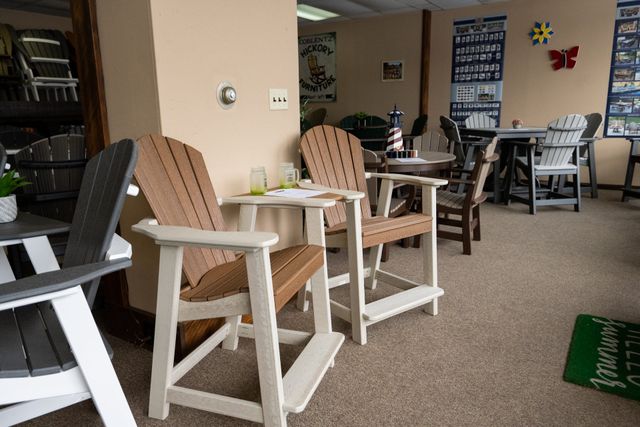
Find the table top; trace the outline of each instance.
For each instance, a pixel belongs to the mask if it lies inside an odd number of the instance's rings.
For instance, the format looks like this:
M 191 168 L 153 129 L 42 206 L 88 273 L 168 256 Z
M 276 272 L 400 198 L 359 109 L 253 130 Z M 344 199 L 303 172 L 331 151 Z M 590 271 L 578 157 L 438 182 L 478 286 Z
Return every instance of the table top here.
M 544 137 L 547 131 L 547 127 L 525 127 L 516 129 L 512 127 L 510 128 L 460 128 L 460 134 L 464 135 L 484 137 L 492 137 L 496 136 L 500 139 L 535 138 Z
M 16 220 L 8 223 L 0 223 L 0 241 L 6 240 L 23 239 L 33 237 L 63 233 L 68 232 L 72 228 L 70 224 L 56 220 L 23 212 L 20 212 Z
M 446 163 L 452 162 L 456 159 L 455 155 L 448 153 L 443 152 L 427 151 L 420 151 L 418 154 L 418 158 L 408 159 L 399 159 L 387 158 L 386 162 L 388 166 L 420 165 L 424 165 Z

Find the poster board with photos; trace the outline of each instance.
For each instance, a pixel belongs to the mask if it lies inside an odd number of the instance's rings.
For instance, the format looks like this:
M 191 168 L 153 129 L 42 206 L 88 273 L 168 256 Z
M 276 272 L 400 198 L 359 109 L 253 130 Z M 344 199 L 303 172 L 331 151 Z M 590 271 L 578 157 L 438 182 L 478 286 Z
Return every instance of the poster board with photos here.
M 300 100 L 308 99 L 311 102 L 335 102 L 337 89 L 336 74 L 336 32 L 302 36 L 298 37 L 299 53 L 299 68 Z
M 613 39 L 613 46 L 606 112 L 605 129 L 605 137 L 640 137 L 640 0 L 619 0 L 616 13 L 615 32 Z
M 490 16 L 484 18 L 456 20 L 453 26 L 453 52 L 452 59 L 450 117 L 460 125 L 464 124 L 464 120 L 473 113 L 483 113 L 495 119 L 498 127 L 500 123 L 500 117 L 503 85 L 505 44 L 507 25 L 507 16 Z

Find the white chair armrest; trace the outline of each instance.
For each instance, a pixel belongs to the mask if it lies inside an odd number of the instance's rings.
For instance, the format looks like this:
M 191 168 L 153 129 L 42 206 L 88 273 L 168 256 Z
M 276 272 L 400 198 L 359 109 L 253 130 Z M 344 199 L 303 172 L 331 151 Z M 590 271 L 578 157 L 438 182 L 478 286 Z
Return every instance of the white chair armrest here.
M 223 249 L 236 250 L 249 252 L 275 245 L 279 239 L 277 233 L 265 232 L 233 232 L 209 231 L 179 226 L 149 225 L 148 220 L 144 220 L 132 226 L 132 230 L 145 235 L 153 239 L 158 244 L 164 246 L 188 246 L 207 247 Z
M 336 201 L 331 199 L 309 198 L 289 198 L 270 196 L 235 196 L 231 197 L 226 197 L 222 199 L 224 204 L 250 205 L 254 205 L 266 207 L 287 207 L 310 208 L 327 208 L 335 205 Z
M 371 177 L 401 182 L 409 184 L 418 185 L 425 185 L 437 187 L 444 186 L 448 184 L 448 180 L 437 178 L 432 178 L 409 175 L 388 173 L 370 173 Z
M 299 181 L 297 185 L 301 188 L 312 190 L 325 191 L 328 193 L 330 193 L 342 196 L 344 200 L 358 200 L 364 198 L 365 194 L 362 192 L 348 190 L 336 189 L 323 186 L 318 184 L 307 182 Z
M 105 260 L 127 259 L 131 259 L 132 255 L 132 248 L 131 244 L 120 236 L 114 232 L 110 246 L 105 256 Z

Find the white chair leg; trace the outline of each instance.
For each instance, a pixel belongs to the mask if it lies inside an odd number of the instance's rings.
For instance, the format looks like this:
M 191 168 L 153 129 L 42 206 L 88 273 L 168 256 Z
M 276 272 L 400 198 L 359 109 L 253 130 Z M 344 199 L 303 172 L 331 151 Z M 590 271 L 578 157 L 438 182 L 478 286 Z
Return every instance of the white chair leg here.
M 179 296 L 182 267 L 183 247 L 162 246 L 160 250 L 160 265 L 159 270 L 153 357 L 149 403 L 149 416 L 158 419 L 165 419 L 169 413 L 169 404 L 167 400 L 167 389 L 172 383 L 172 373 L 173 369 L 177 323 L 179 307 Z
M 311 282 L 307 281 L 302 289 L 298 290 L 296 305 L 299 310 L 304 312 L 308 311 L 309 307 L 309 301 L 307 297 L 307 292 L 311 290 Z M 326 263 L 326 256 L 325 261 Z
M 277 330 L 276 315 L 271 272 L 268 249 L 264 248 L 256 251 L 246 253 L 246 260 L 252 315 L 254 322 L 255 339 L 264 423 L 266 427 L 286 426 L 286 417 L 283 410 L 284 396 Z
M 380 267 L 381 259 L 384 245 L 380 244 L 375 246 L 370 249 L 369 259 L 370 271 L 370 276 L 365 279 L 365 287 L 369 289 L 375 289 L 377 285 L 377 281 L 376 274 Z
M 135 426 L 136 424 L 104 345 L 81 287 L 79 285 L 74 293 L 55 299 L 51 301 L 89 390 L 95 405 L 105 425 L 110 426 Z
M 332 330 L 329 293 L 326 252 L 325 250 L 323 253 L 323 266 L 313 274 L 310 281 L 306 283 L 303 292 L 310 285 L 312 293 L 314 316 L 315 331 L 318 333 L 330 333 Z M 306 231 L 307 243 L 313 245 L 325 247 L 324 225 L 323 210 L 319 209 L 305 208 Z M 305 297 L 305 302 L 308 306 L 308 302 Z
M 230 316 L 225 318 L 225 320 L 230 326 L 229 332 L 227 336 L 222 343 L 222 348 L 226 350 L 230 350 L 234 351 L 237 349 L 239 341 L 238 331 L 242 316 L 238 315 L 236 316 Z
M 364 274 L 362 244 L 361 219 L 360 200 L 346 202 L 347 226 L 348 255 L 350 282 L 350 305 L 352 328 L 352 337 L 354 341 L 362 345 L 366 344 L 367 340 L 366 327 L 364 323 L 363 315 L 365 307 L 364 288 Z
M 393 192 L 393 182 L 390 180 L 382 180 L 378 202 L 376 216 L 380 217 L 384 216 L 388 216 Z M 375 289 L 377 285 L 376 273 L 380 267 L 380 263 L 383 250 L 383 245 L 379 245 L 371 248 L 369 257 L 370 275 L 365 282 L 365 286 L 369 289 Z
M 438 287 L 437 256 L 437 218 L 436 195 L 436 191 L 435 187 L 427 186 L 422 186 L 422 210 L 423 214 L 431 216 L 432 220 L 430 232 L 422 234 L 423 270 L 424 283 L 429 286 Z M 438 311 L 437 298 L 424 306 L 424 311 L 429 314 L 433 315 L 437 315 Z

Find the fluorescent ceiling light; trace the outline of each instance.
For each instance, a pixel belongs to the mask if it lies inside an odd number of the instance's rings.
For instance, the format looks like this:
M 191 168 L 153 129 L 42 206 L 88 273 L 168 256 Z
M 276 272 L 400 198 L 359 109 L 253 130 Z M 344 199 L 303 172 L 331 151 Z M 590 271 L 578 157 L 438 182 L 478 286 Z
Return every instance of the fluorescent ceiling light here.
M 313 21 L 319 21 L 331 18 L 338 17 L 339 15 L 335 13 L 325 10 L 311 6 L 303 4 L 297 4 L 297 17 Z

